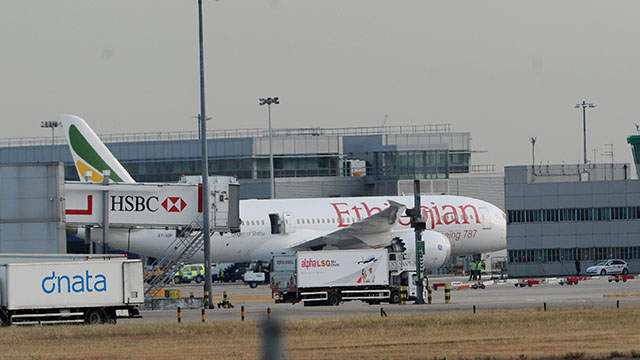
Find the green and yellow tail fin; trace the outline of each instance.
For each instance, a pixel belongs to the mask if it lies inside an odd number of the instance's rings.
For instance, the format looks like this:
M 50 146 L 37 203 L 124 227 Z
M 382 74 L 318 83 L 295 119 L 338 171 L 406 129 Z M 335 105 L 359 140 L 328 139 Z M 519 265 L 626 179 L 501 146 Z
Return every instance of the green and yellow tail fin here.
M 110 170 L 110 181 L 124 183 L 135 183 L 135 181 L 126 170 L 82 118 L 77 116 L 64 114 L 59 117 L 66 134 L 69 146 L 79 178 L 83 181 L 87 180 L 86 176 L 87 172 L 91 172 L 91 182 L 103 182 L 103 170 Z

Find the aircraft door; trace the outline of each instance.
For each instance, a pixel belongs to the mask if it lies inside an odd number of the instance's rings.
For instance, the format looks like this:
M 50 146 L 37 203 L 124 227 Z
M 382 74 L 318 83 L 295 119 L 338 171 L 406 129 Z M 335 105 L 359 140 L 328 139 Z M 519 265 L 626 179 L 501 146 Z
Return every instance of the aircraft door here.
M 295 220 L 293 214 L 289 212 L 285 212 L 284 214 L 283 212 L 284 224 L 284 233 L 294 233 L 295 231 Z
M 281 228 L 280 215 L 276 213 L 277 214 L 269 214 L 270 225 L 271 229 L 271 234 L 280 234 L 281 232 Z
M 490 214 L 488 208 L 484 207 L 479 207 L 480 212 L 480 216 L 482 224 L 482 228 L 485 229 L 491 229 L 491 219 Z

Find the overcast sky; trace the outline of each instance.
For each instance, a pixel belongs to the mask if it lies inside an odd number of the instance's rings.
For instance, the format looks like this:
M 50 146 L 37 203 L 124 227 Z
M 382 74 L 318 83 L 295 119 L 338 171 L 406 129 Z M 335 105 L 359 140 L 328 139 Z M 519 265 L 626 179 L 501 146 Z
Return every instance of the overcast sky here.
M 588 153 L 590 160 L 597 146 L 597 162 L 608 162 L 605 144 L 614 144 L 615 162 L 632 162 L 626 136 L 636 133 L 634 124 L 640 121 L 637 106 L 640 83 L 640 1 L 455 1 L 297 0 L 263 1 L 204 0 L 205 60 L 207 115 L 213 117 L 208 126 L 217 129 L 267 127 L 266 108 L 258 106 L 259 97 L 279 96 L 282 103 L 273 108 L 273 127 L 308 127 L 381 126 L 388 114 L 387 125 L 451 124 L 454 131 L 471 131 L 473 149 L 489 151 L 472 157 L 473 164 L 517 165 L 531 163 L 530 136 L 536 136 L 536 162 L 574 164 L 582 161 L 582 113 L 573 106 L 584 99 L 599 105 L 587 113 Z M 0 138 L 49 135 L 48 130 L 40 128 L 40 120 L 55 120 L 60 113 L 78 114 L 100 134 L 131 132 L 196 130 L 194 117 L 199 111 L 197 0 L 1 0 L 0 5 Z

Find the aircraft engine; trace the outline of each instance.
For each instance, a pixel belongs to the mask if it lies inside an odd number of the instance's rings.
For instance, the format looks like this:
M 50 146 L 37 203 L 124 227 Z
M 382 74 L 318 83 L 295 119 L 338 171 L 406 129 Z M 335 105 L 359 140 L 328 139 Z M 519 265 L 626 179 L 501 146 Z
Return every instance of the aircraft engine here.
M 425 269 L 432 269 L 440 267 L 449 259 L 451 252 L 451 247 L 449 239 L 441 233 L 434 231 L 424 231 L 422 237 L 425 243 L 425 250 L 424 263 Z
M 426 270 L 433 269 L 440 267 L 449 259 L 451 252 L 451 246 L 448 238 L 436 231 L 424 231 L 422 234 L 422 238 L 425 244 L 425 254 L 423 258 L 424 264 Z M 407 259 L 415 260 L 415 235 L 413 231 L 404 231 L 392 240 L 390 248 L 394 251 L 402 251 L 405 247 Z

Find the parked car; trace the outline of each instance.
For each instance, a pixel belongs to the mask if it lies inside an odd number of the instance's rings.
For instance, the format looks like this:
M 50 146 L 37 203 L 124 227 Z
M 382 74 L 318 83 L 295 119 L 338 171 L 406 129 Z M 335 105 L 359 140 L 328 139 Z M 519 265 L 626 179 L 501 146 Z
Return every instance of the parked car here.
M 618 259 L 611 259 L 598 262 L 596 265 L 588 267 L 586 270 L 586 275 L 599 275 L 603 276 L 611 274 L 625 274 L 625 276 L 629 272 L 627 263 L 625 261 Z
M 180 268 L 179 271 L 174 274 L 174 281 L 176 284 L 185 283 L 189 283 L 195 280 L 196 283 L 201 283 L 204 279 L 204 274 L 205 270 L 203 264 L 195 264 L 191 265 L 185 265 Z

